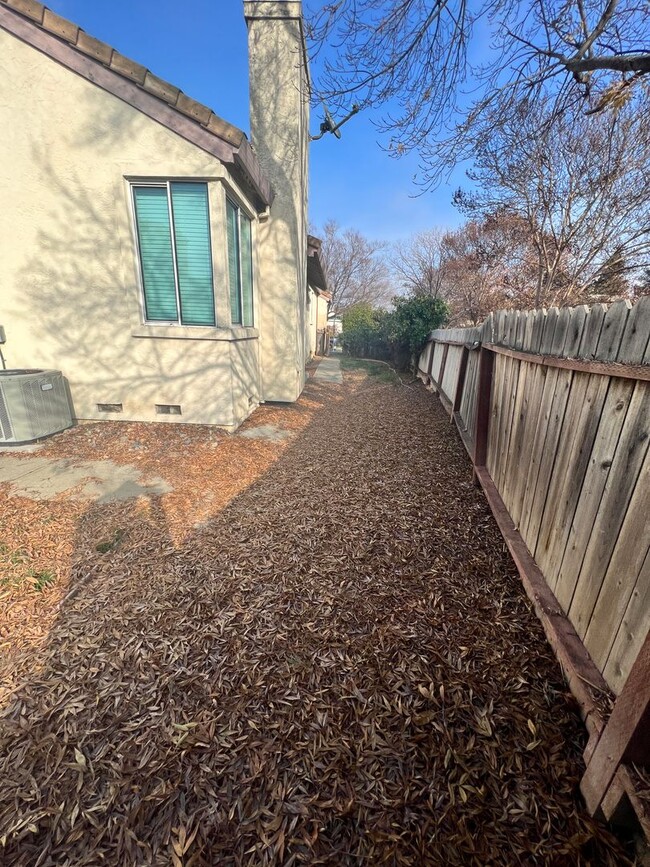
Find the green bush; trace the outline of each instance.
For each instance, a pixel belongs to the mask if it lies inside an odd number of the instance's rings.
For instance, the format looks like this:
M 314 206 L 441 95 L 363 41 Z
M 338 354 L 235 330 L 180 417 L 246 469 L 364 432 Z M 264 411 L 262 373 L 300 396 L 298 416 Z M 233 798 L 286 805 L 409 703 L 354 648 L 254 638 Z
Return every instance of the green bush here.
M 382 358 L 387 357 L 386 343 L 385 322 L 387 315 L 386 311 L 374 308 L 369 303 L 359 303 L 342 314 L 342 327 L 341 342 L 345 352 L 351 356 L 362 358 Z
M 389 360 L 398 367 L 403 369 L 409 366 L 425 345 L 428 334 L 445 323 L 448 315 L 447 305 L 441 300 L 423 296 L 397 297 L 393 298 L 391 311 L 374 308 L 366 303 L 356 305 L 343 314 L 341 341 L 345 351 L 351 356 Z

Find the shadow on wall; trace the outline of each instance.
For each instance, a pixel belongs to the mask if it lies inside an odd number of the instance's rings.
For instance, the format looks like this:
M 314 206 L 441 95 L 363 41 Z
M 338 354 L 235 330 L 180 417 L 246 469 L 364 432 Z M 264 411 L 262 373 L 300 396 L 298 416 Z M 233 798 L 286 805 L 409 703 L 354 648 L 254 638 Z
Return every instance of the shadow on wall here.
M 276 62 L 262 64 L 252 59 L 255 90 L 251 87 L 254 139 L 253 143 L 263 170 L 271 181 L 275 195 L 271 210 L 271 221 L 259 224 L 261 272 L 267 275 L 267 284 L 260 287 L 264 303 L 262 322 L 264 333 L 262 378 L 267 390 L 273 392 L 276 383 L 290 381 L 291 389 L 304 369 L 305 361 L 307 285 L 306 280 L 307 191 L 308 179 L 307 153 L 309 136 L 308 117 L 308 101 L 302 97 L 296 85 L 303 60 L 298 47 L 287 63 L 278 55 L 272 59 Z M 282 27 L 290 34 L 278 36 L 277 42 L 280 46 L 294 39 L 292 22 L 283 22 Z M 288 297 L 295 303 L 295 315 L 287 316 Z M 255 106 L 257 93 L 261 101 Z M 281 27 L 281 22 L 275 21 L 274 26 Z M 301 144 L 305 140 L 304 154 Z
M 45 148 L 33 146 L 33 170 L 49 195 L 50 206 L 44 205 L 31 257 L 24 263 L 19 275 L 20 290 L 9 313 L 23 331 L 21 339 L 30 346 L 30 364 L 60 368 L 68 379 L 79 418 L 103 418 L 96 410 L 96 403 L 123 403 L 125 412 L 119 418 L 142 417 L 142 406 L 153 414 L 155 404 L 184 404 L 187 395 L 192 395 L 198 410 L 210 406 L 216 424 L 228 424 L 232 422 L 230 400 L 225 418 L 223 395 L 232 389 L 228 342 L 133 338 L 133 328 L 142 321 L 136 279 L 137 262 L 132 262 L 132 247 L 125 251 L 125 229 L 130 232 L 130 216 L 124 192 L 122 170 L 116 166 L 114 181 L 100 189 L 92 184 L 81 170 L 59 175 Z M 88 139 L 79 143 L 79 149 L 96 148 L 98 161 L 118 147 L 120 140 L 138 132 L 124 127 L 118 131 L 111 119 L 103 119 L 101 130 L 89 127 Z M 103 136 L 104 129 L 110 129 L 110 140 Z

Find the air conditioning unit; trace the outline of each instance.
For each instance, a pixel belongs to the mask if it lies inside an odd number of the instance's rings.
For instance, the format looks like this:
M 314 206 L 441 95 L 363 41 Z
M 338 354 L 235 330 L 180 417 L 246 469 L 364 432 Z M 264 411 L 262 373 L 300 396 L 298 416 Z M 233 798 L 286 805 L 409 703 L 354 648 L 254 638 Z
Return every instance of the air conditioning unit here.
M 0 443 L 12 443 L 17 444 L 31 442 L 71 427 L 73 423 L 72 409 L 64 377 L 60 371 L 32 369 L 18 369 L 14 370 L 0 370 Z

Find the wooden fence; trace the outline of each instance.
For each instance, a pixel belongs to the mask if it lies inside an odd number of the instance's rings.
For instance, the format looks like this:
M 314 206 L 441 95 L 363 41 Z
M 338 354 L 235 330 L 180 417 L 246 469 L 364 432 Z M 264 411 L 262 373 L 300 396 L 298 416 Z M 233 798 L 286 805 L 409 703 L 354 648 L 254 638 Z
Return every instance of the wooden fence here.
M 417 364 L 420 377 L 436 391 L 456 425 L 529 594 L 576 697 L 591 735 L 585 755 L 588 766 L 581 786 L 590 810 L 610 817 L 625 804 L 632 806 L 650 837 L 649 806 L 638 797 L 632 765 L 650 768 L 650 300 L 646 297 L 633 306 L 623 301 L 610 305 L 493 314 L 478 328 L 434 330 Z M 603 695 L 618 695 L 608 721 L 603 706 Z

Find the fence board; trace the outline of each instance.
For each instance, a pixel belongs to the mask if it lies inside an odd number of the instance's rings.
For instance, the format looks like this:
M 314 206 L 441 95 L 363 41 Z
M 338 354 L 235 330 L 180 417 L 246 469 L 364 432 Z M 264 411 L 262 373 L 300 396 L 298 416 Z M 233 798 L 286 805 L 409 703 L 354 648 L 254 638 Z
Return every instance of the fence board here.
M 475 405 L 476 387 L 476 376 L 478 368 L 478 361 L 479 353 L 476 351 L 471 351 L 468 356 L 467 363 L 466 380 L 461 402 L 460 414 L 465 429 L 473 433 L 474 427 L 472 420 Z
M 526 482 L 519 525 L 520 532 L 530 550 L 534 550 L 534 540 L 532 544 L 528 528 L 532 518 L 540 471 L 542 465 L 547 432 L 551 423 L 559 371 L 555 368 L 549 369 L 543 368 L 538 388 L 539 411 L 530 454 L 529 464 L 526 470 Z M 543 354 L 558 355 L 563 347 L 565 333 L 565 329 L 556 329 L 559 318 L 558 308 L 551 308 L 548 312 L 541 344 Z
M 650 383 L 638 382 L 635 387 L 610 469 L 606 477 L 603 493 L 595 519 L 591 527 L 589 542 L 586 549 L 568 614 L 579 635 L 584 639 L 622 523 L 648 449 L 650 438 Z
M 431 354 L 433 352 L 435 344 L 433 342 L 429 342 L 420 355 L 418 361 L 418 371 L 422 378 L 426 377 L 428 373 Z
M 630 308 L 631 308 L 630 302 L 626 301 L 618 301 L 610 306 L 605 315 L 598 345 L 598 356 L 599 360 L 613 360 L 618 357 L 618 353 Z
M 477 405 L 477 390 L 480 352 L 476 351 L 470 353 L 468 360 L 468 373 L 470 377 L 468 388 L 471 389 L 471 396 L 468 400 L 466 408 L 466 428 L 473 438 L 476 425 Z
M 570 412 L 565 421 L 567 436 L 557 464 L 549 493 L 534 555 L 543 572 L 550 587 L 555 591 L 559 572 L 568 537 L 597 432 L 599 421 L 609 386 L 609 381 L 606 377 L 577 373 L 574 377 Z
M 588 316 L 583 333 L 583 337 L 578 352 L 578 357 L 588 359 L 595 357 L 607 308 L 606 304 L 598 304 L 591 307 Z
M 497 443 L 498 459 L 496 470 L 496 474 L 493 479 L 500 493 L 503 492 L 509 444 L 517 396 L 519 373 L 521 362 L 511 357 L 504 367 L 504 391 L 502 415 L 499 426 L 499 438 Z
M 498 478 L 500 471 L 501 450 L 500 445 L 503 438 L 504 420 L 508 398 L 508 373 L 512 360 L 507 357 L 497 355 L 494 360 L 494 365 L 492 397 L 492 401 L 488 434 L 488 466 L 490 474 L 493 479 Z
M 584 639 L 585 644 L 598 668 L 604 670 L 620 624 L 625 614 L 627 606 L 638 583 L 639 575 L 650 550 L 650 538 L 648 534 L 648 516 L 650 512 L 650 452 L 646 452 L 644 465 L 638 478 L 601 587 Z
M 439 381 L 439 377 L 444 351 L 444 344 L 436 342 L 434 348 L 434 352 L 431 373 L 433 379 L 437 384 Z
M 527 466 L 537 429 L 537 425 L 540 409 L 540 396 L 546 372 L 541 366 L 526 363 L 526 380 L 524 384 L 526 405 L 519 436 L 518 448 L 520 456 L 525 456 L 523 465 L 518 467 L 518 471 L 514 479 L 510 496 L 510 503 L 511 515 L 516 526 L 520 524 L 524 497 L 526 492 L 527 474 Z M 547 324 L 547 310 L 534 311 L 534 318 L 528 342 L 524 349 L 536 354 L 541 351 L 543 338 L 545 331 L 550 330 Z
M 537 547 L 544 513 L 549 499 L 549 492 L 564 449 L 563 431 L 567 435 L 567 428 L 565 424 L 565 416 L 572 403 L 576 403 L 573 387 L 576 376 L 572 371 L 560 370 L 557 376 L 551 410 L 541 457 L 536 487 L 526 525 L 525 537 L 530 550 L 534 553 Z M 568 341 L 579 342 L 579 338 L 571 328 L 572 322 L 572 311 L 565 308 L 560 312 L 553 337 L 552 353 L 562 355 L 566 353 Z M 555 508 L 555 503 L 551 500 L 549 508 Z
M 579 505 L 571 523 L 555 591 L 558 600 L 566 612 L 570 607 L 578 577 L 605 486 L 632 395 L 634 385 L 622 380 L 615 380 L 610 385 L 599 423 L 588 467 L 576 501 Z M 580 485 L 580 479 L 573 479 L 577 489 Z
M 637 364 L 641 359 L 647 364 L 650 360 L 650 295 L 640 298 L 628 315 L 625 331 L 622 337 L 617 359 L 620 362 L 628 364 Z
M 526 396 L 526 384 L 528 365 L 520 360 L 512 369 L 512 404 L 511 413 L 507 422 L 507 432 L 503 447 L 502 469 L 498 485 L 502 498 L 509 508 L 511 504 L 511 494 L 521 469 L 518 463 L 520 451 L 517 447 L 516 440 L 521 438 L 525 424 L 525 414 L 522 409 Z M 530 325 L 528 312 L 524 311 L 519 315 L 515 340 L 515 348 L 522 350 L 532 327 L 533 317 L 530 313 Z
M 442 390 L 445 395 L 453 403 L 455 396 L 460 361 L 463 351 L 463 346 L 452 345 L 454 346 L 449 346 L 447 359 L 443 381 L 441 385 Z
M 644 564 L 639 574 L 607 660 L 603 673 L 607 682 L 616 692 L 620 691 L 641 647 L 645 641 L 648 631 L 648 612 L 650 608 L 650 553 L 645 558 Z

